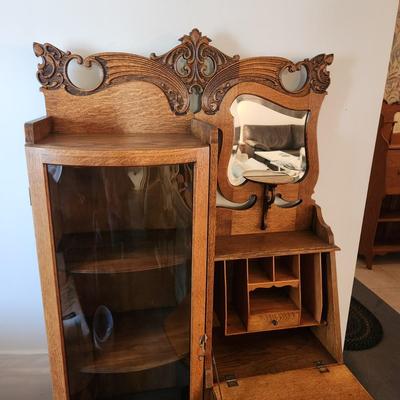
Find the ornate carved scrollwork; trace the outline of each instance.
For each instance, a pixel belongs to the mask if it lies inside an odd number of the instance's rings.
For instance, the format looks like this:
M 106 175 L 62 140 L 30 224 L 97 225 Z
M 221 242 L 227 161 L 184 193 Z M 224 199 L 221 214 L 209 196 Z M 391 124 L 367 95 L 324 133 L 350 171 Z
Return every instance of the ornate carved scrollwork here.
M 321 94 L 325 93 L 330 83 L 330 77 L 326 67 L 331 64 L 333 60 L 333 55 L 320 54 L 310 60 L 306 59 L 297 63 L 290 62 L 287 59 L 275 57 L 264 57 L 252 58 L 241 60 L 237 63 L 229 66 L 218 73 L 210 80 L 205 89 L 202 99 L 202 109 L 208 114 L 215 114 L 219 109 L 220 104 L 227 91 L 236 85 L 242 82 L 252 82 L 259 83 L 272 88 L 283 93 L 299 96 L 307 95 L 311 90 L 317 93 Z M 281 78 L 282 73 L 286 68 L 290 72 L 295 72 L 300 70 L 304 66 L 307 72 L 307 77 L 303 86 L 295 92 L 291 92 L 286 89 L 282 83 Z
M 48 43 L 43 44 L 35 43 L 33 46 L 35 55 L 42 58 L 42 63 L 38 65 L 37 78 L 42 85 L 43 89 L 52 90 L 64 87 L 66 91 L 74 95 L 89 95 L 117 84 L 132 80 L 138 80 L 150 82 L 158 86 L 164 93 L 167 98 L 172 111 L 178 114 L 185 114 L 189 107 L 189 95 L 185 86 L 178 77 L 165 68 L 160 67 L 157 63 L 144 57 L 131 54 L 119 53 L 105 53 L 93 55 L 84 59 L 79 55 L 73 54 L 70 52 L 65 52 Z M 101 66 L 103 73 L 103 80 L 95 89 L 89 90 L 83 90 L 73 84 L 68 75 L 68 63 L 74 59 L 81 65 L 90 68 L 94 62 Z
M 185 114 L 190 108 L 190 94 L 196 87 L 202 94 L 202 109 L 208 114 L 216 113 L 225 94 L 234 86 L 241 82 L 257 82 L 281 92 L 297 96 L 304 96 L 312 91 L 319 94 L 325 93 L 330 83 L 329 73 L 326 68 L 333 62 L 333 55 L 321 55 L 295 63 L 283 58 L 273 57 L 262 57 L 240 60 L 238 55 L 231 57 L 210 45 L 211 40 L 197 29 L 193 29 L 189 35 L 184 35 L 180 40 L 180 44 L 160 57 L 152 53 L 149 58 L 127 53 L 103 53 L 90 56 L 84 59 L 78 55 L 63 51 L 48 43 L 42 44 L 34 43 L 34 51 L 37 56 L 42 58 L 42 63 L 38 65 L 37 76 L 44 89 L 52 90 L 62 88 L 74 95 L 89 95 L 114 85 L 133 80 L 145 81 L 157 85 L 164 93 L 174 114 Z M 90 90 L 83 90 L 74 85 L 68 76 L 68 63 L 74 59 L 83 66 L 89 67 L 96 62 L 103 70 L 103 79 L 97 88 Z M 283 85 L 280 78 L 282 72 L 286 69 L 293 73 L 303 67 L 307 69 L 307 79 L 302 88 L 295 92 L 288 92 Z
M 43 88 L 53 90 L 63 87 L 72 94 L 87 94 L 79 88 L 74 85 L 69 78 L 67 71 L 68 65 L 71 60 L 76 60 L 78 64 L 90 68 L 93 62 L 98 63 L 105 72 L 104 61 L 95 56 L 91 56 L 84 59 L 79 55 L 69 52 L 65 52 L 48 43 L 43 44 L 35 43 L 34 42 L 33 47 L 35 55 L 42 58 L 42 63 L 38 64 L 38 68 L 37 77 Z M 91 93 L 97 90 L 97 88 L 86 92 Z M 100 86 L 104 83 L 102 82 L 99 86 Z
M 327 67 L 332 64 L 334 58 L 333 54 L 320 54 L 311 59 L 306 59 L 297 63 L 293 63 L 291 62 L 284 66 L 283 69 L 287 68 L 291 72 L 299 71 L 303 65 L 306 69 L 307 73 L 307 80 L 304 86 L 299 91 L 302 92 L 306 89 L 310 89 L 317 93 L 321 94 L 325 93 L 330 84 L 330 75 L 328 70 L 327 72 Z
M 163 55 L 157 57 L 153 52 L 150 56 L 151 59 L 171 69 L 184 82 L 190 93 L 194 87 L 198 87 L 202 91 L 209 80 L 220 70 L 229 65 L 238 61 L 240 56 L 236 55 L 232 57 L 228 56 L 214 47 L 208 44 L 212 41 L 207 36 L 203 36 L 201 32 L 197 29 L 193 29 L 189 35 L 185 35 L 179 39 L 182 43 Z

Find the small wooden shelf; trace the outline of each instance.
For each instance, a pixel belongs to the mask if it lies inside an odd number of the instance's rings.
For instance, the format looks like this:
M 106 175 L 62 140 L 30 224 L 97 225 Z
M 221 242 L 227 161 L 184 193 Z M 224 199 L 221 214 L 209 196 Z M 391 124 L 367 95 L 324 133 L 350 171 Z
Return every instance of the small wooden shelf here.
M 289 296 L 284 293 L 284 290 L 276 288 L 272 288 L 264 290 L 260 289 L 250 293 L 250 315 L 290 311 L 297 311 L 298 309 L 297 305 L 295 304 Z
M 327 243 L 311 231 L 295 231 L 291 232 L 282 232 L 263 234 L 240 235 L 234 236 L 220 236 L 216 238 L 216 253 L 215 260 L 226 260 L 275 256 L 335 251 L 339 249 L 336 245 Z
M 141 152 L 145 150 L 152 151 L 160 151 L 164 150 L 174 152 L 178 149 L 196 149 L 208 147 L 192 134 L 168 133 L 152 133 L 150 141 L 148 133 L 123 134 L 113 133 L 102 133 L 90 132 L 92 133 L 79 135 L 60 133 L 50 133 L 43 139 L 34 144 L 27 144 L 27 147 L 32 147 L 46 149 L 76 151 L 82 150 L 86 154 L 98 151 L 121 151 Z
M 274 257 L 275 263 L 274 262 L 275 268 L 275 280 L 283 284 L 290 284 L 294 282 L 298 285 L 300 272 L 299 255 L 293 255 L 291 256 L 282 256 Z
M 387 211 L 383 213 L 382 213 L 380 217 L 378 218 L 378 222 L 400 222 L 400 211 Z
M 94 233 L 88 233 L 72 235 L 67 235 L 63 238 L 59 247 L 63 249 L 67 271 L 76 274 L 105 274 L 137 272 L 169 267 L 180 265 L 189 260 L 190 256 L 186 254 L 179 240 L 174 241 L 175 231 L 169 230 L 152 232 L 145 235 L 140 231 L 116 232 L 112 241 L 110 233 L 104 232 L 100 235 L 102 239 L 98 240 Z
M 322 316 L 323 301 L 322 274 L 322 257 L 320 252 L 310 253 L 305 253 L 233 260 L 218 261 L 216 271 L 216 284 L 219 289 L 216 299 L 216 310 L 222 325 L 227 336 L 248 333 L 320 325 Z
M 248 259 L 248 277 L 249 287 L 255 288 L 260 287 L 268 287 L 273 284 L 274 278 L 274 260 L 271 256 L 267 258 Z
M 376 254 L 382 254 L 389 253 L 400 252 L 400 244 L 399 242 L 395 243 L 382 243 L 378 242 L 374 244 L 373 249 L 373 253 Z
M 189 352 L 190 337 L 189 330 L 189 315 L 181 309 L 188 305 L 183 304 L 175 310 L 167 309 L 144 310 L 122 314 L 115 318 L 114 337 L 110 338 L 110 343 L 104 346 L 104 350 L 93 353 L 93 360 L 87 363 L 81 368 L 81 372 L 100 374 L 138 372 L 155 368 L 178 361 L 186 357 Z

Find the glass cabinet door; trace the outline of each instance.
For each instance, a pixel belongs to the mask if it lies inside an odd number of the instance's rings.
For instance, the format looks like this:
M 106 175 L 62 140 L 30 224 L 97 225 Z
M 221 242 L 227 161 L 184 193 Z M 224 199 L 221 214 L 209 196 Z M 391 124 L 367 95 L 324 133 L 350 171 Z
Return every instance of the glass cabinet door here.
M 189 399 L 190 370 L 192 241 L 193 163 L 144 167 L 82 167 L 47 165 L 47 170 L 64 341 L 64 348 L 70 398 L 76 400 L 104 399 L 177 400 Z

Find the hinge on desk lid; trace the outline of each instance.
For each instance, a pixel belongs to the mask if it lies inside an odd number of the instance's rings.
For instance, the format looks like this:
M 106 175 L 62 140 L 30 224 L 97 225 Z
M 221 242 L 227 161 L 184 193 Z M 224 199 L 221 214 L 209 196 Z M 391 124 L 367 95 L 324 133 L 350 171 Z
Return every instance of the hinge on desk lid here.
M 31 192 L 30 187 L 28 187 L 29 197 L 30 206 L 32 206 Z
M 235 375 L 233 374 L 229 375 L 225 375 L 224 377 L 225 381 L 226 382 L 228 387 L 232 387 L 239 386 L 239 384 Z
M 325 373 L 329 372 L 329 370 L 328 368 L 322 360 L 320 360 L 315 362 L 314 361 L 315 367 L 315 368 L 319 370 L 320 373 Z
M 199 355 L 199 358 L 205 358 L 206 354 L 206 346 L 208 338 L 206 334 L 205 334 L 201 336 L 200 340 L 199 345 L 201 349 L 202 354 Z

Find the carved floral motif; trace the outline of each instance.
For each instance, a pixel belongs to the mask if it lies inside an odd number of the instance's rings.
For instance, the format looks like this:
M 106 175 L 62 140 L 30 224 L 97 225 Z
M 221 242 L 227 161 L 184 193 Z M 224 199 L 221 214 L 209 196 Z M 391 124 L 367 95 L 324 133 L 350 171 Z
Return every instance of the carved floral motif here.
M 191 93 L 193 87 L 197 87 L 203 90 L 207 82 L 222 68 L 239 60 L 238 54 L 232 57 L 228 56 L 209 44 L 212 41 L 206 36 L 202 36 L 202 33 L 197 29 L 193 29 L 189 35 L 185 35 L 179 39 L 182 43 L 163 55 L 157 57 L 153 52 L 150 56 L 151 59 L 166 66 L 175 72 L 185 84 Z

